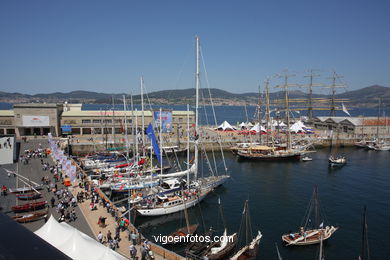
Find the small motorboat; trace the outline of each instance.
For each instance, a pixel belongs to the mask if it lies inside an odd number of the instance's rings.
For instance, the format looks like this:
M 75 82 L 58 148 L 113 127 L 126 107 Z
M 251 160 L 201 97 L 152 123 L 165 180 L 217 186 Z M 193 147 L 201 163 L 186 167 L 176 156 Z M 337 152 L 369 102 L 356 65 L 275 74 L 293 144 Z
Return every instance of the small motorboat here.
M 301 160 L 305 162 L 306 161 L 311 161 L 314 159 L 310 158 L 312 157 L 306 156 L 301 159 Z

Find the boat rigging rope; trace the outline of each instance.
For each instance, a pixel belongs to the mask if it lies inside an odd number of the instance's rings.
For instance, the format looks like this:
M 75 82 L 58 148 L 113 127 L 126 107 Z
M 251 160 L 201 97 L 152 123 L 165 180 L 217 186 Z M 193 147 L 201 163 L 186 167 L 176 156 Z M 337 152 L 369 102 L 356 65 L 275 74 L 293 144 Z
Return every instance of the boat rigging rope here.
M 208 90 L 209 96 L 213 114 L 214 119 L 215 127 L 218 127 L 216 117 L 213 101 L 211 94 L 209 81 L 208 80 L 208 76 L 206 68 L 204 59 L 203 54 L 202 48 L 200 46 L 200 54 L 202 61 L 203 66 L 205 74 L 206 83 Z M 220 148 L 223 161 L 224 165 L 225 172 L 227 175 L 227 168 L 226 164 L 223 150 L 222 145 L 221 138 L 218 132 L 217 134 L 217 138 Z

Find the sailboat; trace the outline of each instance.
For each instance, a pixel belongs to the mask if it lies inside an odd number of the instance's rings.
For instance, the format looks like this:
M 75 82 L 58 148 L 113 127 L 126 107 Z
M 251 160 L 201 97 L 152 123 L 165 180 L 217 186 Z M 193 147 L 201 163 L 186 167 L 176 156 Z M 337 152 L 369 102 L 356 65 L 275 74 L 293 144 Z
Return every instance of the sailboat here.
M 194 206 L 201 201 L 216 187 L 223 184 L 229 177 L 228 175 L 212 176 L 197 179 L 199 152 L 199 119 L 199 115 L 198 111 L 199 105 L 199 87 L 200 83 L 199 62 L 200 53 L 199 44 L 199 37 L 196 36 L 196 71 L 195 75 L 196 83 L 196 97 L 195 120 L 195 128 L 194 145 L 195 151 L 194 162 L 190 169 L 188 168 L 189 164 L 189 157 L 187 157 L 187 170 L 185 171 L 187 175 L 187 182 L 188 190 L 179 192 L 175 194 L 167 196 L 163 195 L 161 196 L 157 194 L 152 198 L 148 197 L 147 201 L 143 200 L 132 207 L 141 215 L 146 216 L 159 216 L 174 213 Z M 189 180 L 189 174 L 192 168 L 194 171 L 194 181 L 190 183 Z
M 185 200 L 184 202 L 185 206 L 184 211 L 186 226 L 179 229 L 172 233 L 168 236 L 168 241 L 173 241 L 173 243 L 176 243 L 177 239 L 179 242 L 183 242 L 180 239 L 180 237 L 184 237 L 193 235 L 196 231 L 199 225 L 200 224 L 194 224 L 190 225 L 189 222 L 189 218 L 187 209 Z
M 339 125 L 337 125 L 337 133 L 336 142 L 336 146 L 334 150 L 330 156 L 328 160 L 328 163 L 329 167 L 340 167 L 344 166 L 347 162 L 347 161 L 346 157 L 341 155 L 337 154 L 337 150 L 339 145 Z
M 287 234 L 282 235 L 282 240 L 286 246 L 295 245 L 303 246 L 306 245 L 317 244 L 321 242 L 321 240 L 325 240 L 329 239 L 338 228 L 334 226 L 324 226 L 324 219 L 326 219 L 325 215 L 321 211 L 320 213 L 320 208 L 318 196 L 318 191 L 317 187 L 314 187 L 313 195 L 310 201 L 307 213 L 301 226 L 298 232 L 290 232 Z M 312 215 L 314 215 L 314 221 L 311 220 Z M 320 220 L 322 221 L 320 224 Z
M 220 214 L 224 225 L 224 231 L 222 237 L 220 237 L 220 242 L 204 243 L 200 247 L 204 250 L 195 250 L 200 246 L 195 243 L 195 244 L 187 248 L 187 256 L 193 256 L 194 252 L 198 256 L 206 256 L 208 259 L 213 260 L 220 259 L 224 259 L 232 253 L 237 244 L 237 233 L 235 233 L 228 235 L 223 215 L 222 207 L 220 198 L 218 198 L 218 202 Z M 197 259 L 197 257 L 188 257 L 192 259 Z M 209 234 L 204 234 L 207 235 Z
M 262 234 L 259 230 L 255 237 L 252 236 L 252 233 L 250 218 L 249 207 L 248 200 L 246 200 L 243 211 L 242 216 L 241 224 L 239 233 L 239 237 L 245 236 L 246 244 L 242 247 L 231 257 L 230 256 L 230 260 L 238 260 L 255 259 L 257 254 L 259 244 L 262 237 Z M 249 241 L 251 235 L 253 240 Z M 245 229 L 245 234 L 243 230 L 243 229 Z
M 284 75 L 284 84 L 276 87 L 284 88 L 285 96 L 285 106 L 287 127 L 286 132 L 287 141 L 285 146 L 276 146 L 272 138 L 272 144 L 273 145 L 269 146 L 268 139 L 269 139 L 268 134 L 270 116 L 268 87 L 269 81 L 266 81 L 266 103 L 267 125 L 267 136 L 266 134 L 267 142 L 265 145 L 252 145 L 248 147 L 239 149 L 237 151 L 237 155 L 241 158 L 245 159 L 258 160 L 268 161 L 283 160 L 300 160 L 301 156 L 307 153 L 302 149 L 294 148 L 291 141 L 290 120 L 290 113 L 289 104 L 288 89 L 291 85 L 287 83 L 288 79 L 288 75 Z M 260 126 L 260 119 L 259 124 Z

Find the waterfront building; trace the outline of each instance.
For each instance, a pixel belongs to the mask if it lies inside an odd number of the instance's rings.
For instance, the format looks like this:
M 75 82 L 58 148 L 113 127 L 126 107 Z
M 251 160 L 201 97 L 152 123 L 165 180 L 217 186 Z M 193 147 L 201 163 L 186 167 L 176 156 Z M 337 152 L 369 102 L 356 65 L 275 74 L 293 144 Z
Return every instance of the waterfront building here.
M 379 134 L 381 136 L 390 136 L 390 117 L 383 117 L 378 119 L 378 117 L 315 117 L 313 123 L 313 127 L 318 130 L 324 130 L 350 134 L 357 136 L 375 137 Z
M 15 134 L 17 138 L 22 136 L 45 135 L 50 132 L 55 136 L 60 136 L 66 133 L 74 135 L 113 134 L 122 134 L 124 131 L 124 125 L 125 116 L 127 119 L 128 134 L 131 134 L 131 130 L 134 125 L 132 116 L 137 117 L 139 129 L 142 125 L 142 111 L 137 111 L 89 110 L 82 110 L 82 104 L 50 104 L 34 103 L 32 104 L 13 104 L 13 110 L 0 110 L 0 134 Z M 190 124 L 193 125 L 195 121 L 195 113 L 192 111 L 179 111 L 163 109 L 170 117 L 170 123 L 171 131 L 175 133 L 179 130 L 182 131 L 187 128 L 187 115 L 189 116 Z M 153 111 L 147 110 L 143 112 L 145 130 L 149 123 L 153 123 L 155 120 L 153 116 Z

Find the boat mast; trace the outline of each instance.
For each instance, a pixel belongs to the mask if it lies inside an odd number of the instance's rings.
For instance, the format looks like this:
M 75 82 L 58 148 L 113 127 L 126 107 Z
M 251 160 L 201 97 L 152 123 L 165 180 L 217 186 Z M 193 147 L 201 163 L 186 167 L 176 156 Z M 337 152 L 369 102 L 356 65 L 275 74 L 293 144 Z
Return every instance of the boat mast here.
M 339 88 L 345 88 L 345 86 L 343 85 L 336 85 L 336 80 L 344 77 L 340 75 L 339 75 L 334 71 L 333 70 L 333 74 L 331 78 L 332 80 L 332 85 L 331 85 L 326 88 L 330 88 L 332 94 L 331 99 L 330 116 L 336 116 L 336 110 L 335 99 L 336 89 Z
M 133 96 L 131 92 L 130 93 L 131 110 L 131 114 L 132 120 L 131 118 L 132 125 L 131 123 L 132 127 L 131 127 L 133 139 L 132 152 L 132 157 L 135 158 L 136 153 L 138 153 L 139 152 L 135 150 L 136 136 L 134 129 L 134 111 L 133 100 Z
M 187 184 L 188 192 L 190 192 L 190 184 L 189 175 L 189 171 L 190 165 L 189 167 L 190 161 L 190 128 L 189 111 L 189 104 L 187 104 Z
M 292 146 L 291 141 L 290 122 L 290 117 L 289 112 L 290 114 L 289 105 L 289 101 L 288 88 L 290 87 L 297 86 L 299 85 L 293 84 L 288 84 L 288 78 L 296 75 L 288 75 L 286 70 L 286 72 L 279 76 L 279 78 L 283 78 L 284 79 L 284 83 L 285 84 L 276 86 L 276 88 L 280 88 L 284 89 L 285 95 L 285 116 L 287 123 L 287 150 L 290 150 Z
M 113 142 L 112 146 L 114 149 L 116 141 L 115 126 L 115 105 L 114 96 L 112 96 L 112 106 L 113 104 L 112 111 L 112 122 L 113 126 L 112 130 Z
M 320 245 L 319 252 L 319 256 L 318 260 L 324 260 L 325 258 L 323 252 L 323 235 L 324 234 L 320 233 Z
M 259 93 L 258 110 L 258 116 L 259 132 L 259 143 L 262 144 L 262 140 L 261 125 L 261 108 L 262 102 L 261 98 L 262 99 L 261 91 L 261 87 L 259 84 L 258 89 L 259 87 Z
M 143 96 L 144 84 L 143 76 L 142 75 L 140 79 L 141 89 L 141 108 L 142 112 L 141 117 L 142 128 L 141 135 L 142 141 L 142 145 L 145 146 L 144 139 L 145 126 L 144 113 L 144 100 Z M 142 155 L 145 156 L 145 149 L 142 149 Z
M 124 130 L 125 134 L 126 148 L 126 155 L 128 161 L 129 155 L 129 145 L 128 138 L 127 123 L 126 106 L 126 102 L 125 95 L 123 95 L 124 111 L 124 120 L 125 132 Z
M 195 35 L 196 45 L 196 67 L 195 80 L 196 92 L 195 113 L 195 144 L 194 142 L 195 150 L 194 160 L 195 168 L 194 178 L 197 179 L 198 169 L 198 148 L 199 130 L 198 126 L 199 118 L 198 112 L 199 108 L 199 95 L 200 75 L 200 71 L 199 58 L 200 54 L 199 45 L 199 37 Z
M 139 160 L 139 156 L 138 139 L 138 112 L 136 107 L 135 112 L 135 126 L 136 130 L 135 132 L 136 138 L 135 136 L 136 141 L 135 144 L 135 148 L 136 152 L 134 156 L 135 156 L 136 162 L 134 162 L 138 164 Z
M 368 242 L 367 229 L 368 231 L 366 216 L 366 206 L 364 206 L 363 215 L 363 219 L 362 238 L 362 242 L 361 253 L 359 257 L 359 260 L 370 260 L 369 246 Z
M 380 117 L 381 103 L 381 99 L 379 96 L 378 101 L 378 110 L 377 125 L 377 141 L 379 145 L 379 135 L 380 137 L 379 133 Z
M 304 76 L 305 78 L 309 78 L 309 84 L 302 87 L 307 87 L 309 91 L 308 106 L 308 115 L 307 113 L 310 122 L 312 122 L 314 114 L 313 111 L 313 87 L 320 87 L 324 85 L 320 84 L 314 84 L 313 82 L 313 78 L 321 76 L 318 74 L 314 74 L 314 70 L 312 68 L 309 75 Z
M 162 129 L 162 110 L 160 107 L 159 115 L 160 127 L 159 131 L 160 145 L 160 173 L 162 177 L 163 171 L 163 167 L 162 156 L 163 150 L 162 145 L 163 147 Z
M 265 83 L 266 97 L 266 136 L 267 146 L 269 143 L 269 135 L 268 131 L 271 130 L 272 127 L 270 125 L 270 108 L 269 91 L 269 80 L 268 77 Z

